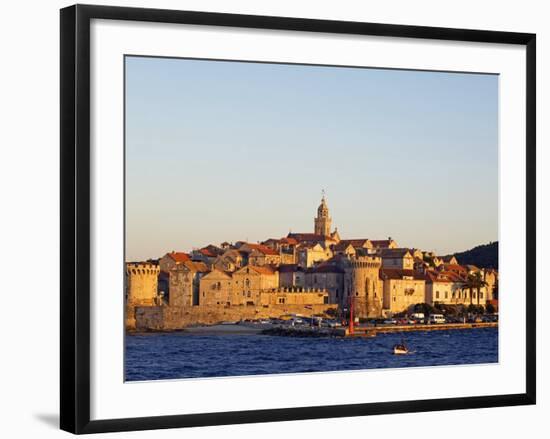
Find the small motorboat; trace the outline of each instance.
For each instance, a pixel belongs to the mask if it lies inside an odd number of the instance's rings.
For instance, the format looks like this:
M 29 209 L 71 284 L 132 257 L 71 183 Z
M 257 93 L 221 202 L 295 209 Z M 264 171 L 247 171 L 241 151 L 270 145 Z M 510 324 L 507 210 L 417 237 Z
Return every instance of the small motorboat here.
M 409 352 L 409 350 L 405 344 L 404 341 L 401 341 L 401 343 L 399 343 L 393 346 L 393 351 L 394 355 L 401 355 L 408 354 Z

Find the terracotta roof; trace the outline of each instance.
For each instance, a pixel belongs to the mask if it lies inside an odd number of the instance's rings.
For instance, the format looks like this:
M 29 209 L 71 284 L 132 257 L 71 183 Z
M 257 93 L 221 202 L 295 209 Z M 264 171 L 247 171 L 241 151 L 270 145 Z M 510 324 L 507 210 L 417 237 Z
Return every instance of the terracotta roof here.
M 192 262 L 190 261 L 184 264 L 194 271 L 202 273 L 210 271 L 208 267 L 204 262 L 194 261 Z M 191 266 L 187 264 L 192 264 Z
M 445 283 L 452 282 L 453 280 L 449 278 L 449 277 L 442 273 L 431 270 L 427 270 L 425 274 L 426 281 L 433 283 L 434 282 Z M 453 277 L 457 276 L 453 272 Z
M 295 245 L 299 242 L 294 238 L 288 237 L 284 237 L 279 240 L 279 241 L 281 244 Z
M 452 271 L 441 271 L 440 274 L 446 278 L 453 282 L 461 282 L 465 280 L 466 273 L 465 274 L 464 272 L 462 277 L 459 273 Z
M 182 252 L 171 252 L 167 254 L 170 258 L 171 258 L 177 263 L 182 263 L 190 260 L 190 258 L 189 254 Z
M 210 276 L 214 276 L 216 274 L 221 274 L 226 276 L 227 277 L 232 278 L 233 273 L 215 268 L 207 273 L 204 277 Z
M 214 257 L 217 255 L 215 254 L 207 248 L 203 248 L 198 250 L 202 255 L 209 257 Z
M 443 265 L 442 263 L 442 268 L 446 271 L 452 271 L 465 273 L 468 270 L 462 266 L 458 264 L 452 264 L 444 263 Z
M 270 275 L 271 275 L 275 274 L 275 270 L 272 267 L 268 266 L 254 266 L 250 265 L 246 267 L 248 267 L 261 274 Z
M 292 238 L 296 240 L 298 242 L 313 242 L 330 241 L 334 241 L 330 236 L 326 236 L 312 233 L 289 233 L 286 238 Z
M 247 243 L 246 245 L 251 248 L 260 252 L 266 255 L 279 255 L 279 253 L 271 248 L 261 244 L 253 244 Z
M 401 279 L 406 276 L 407 277 L 412 277 L 416 280 L 425 280 L 425 276 L 423 274 L 411 269 L 386 269 L 384 268 L 380 270 L 380 275 L 381 279 Z

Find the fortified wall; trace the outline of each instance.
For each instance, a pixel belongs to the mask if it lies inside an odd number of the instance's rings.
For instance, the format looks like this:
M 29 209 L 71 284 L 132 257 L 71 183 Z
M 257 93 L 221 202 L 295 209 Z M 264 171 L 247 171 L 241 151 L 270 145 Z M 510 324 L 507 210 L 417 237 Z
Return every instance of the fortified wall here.
M 227 307 L 219 306 L 172 307 L 168 306 L 136 307 L 135 312 L 135 330 L 139 331 L 158 330 L 172 330 L 181 329 L 193 324 L 213 324 L 225 321 L 238 321 L 242 319 L 255 319 L 276 318 L 290 314 L 299 314 L 305 316 L 316 314 L 325 314 L 329 309 L 337 310 L 337 304 L 321 304 L 311 305 L 308 309 L 303 305 L 277 305 L 263 306 L 231 306 Z

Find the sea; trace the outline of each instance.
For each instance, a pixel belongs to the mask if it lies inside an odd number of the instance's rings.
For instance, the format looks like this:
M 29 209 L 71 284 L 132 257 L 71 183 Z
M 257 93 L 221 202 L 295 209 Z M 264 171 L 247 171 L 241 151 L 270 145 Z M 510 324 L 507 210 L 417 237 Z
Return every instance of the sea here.
M 498 363 L 498 328 L 477 328 L 399 333 L 383 333 L 371 338 L 345 338 L 339 337 L 307 338 L 254 334 L 190 334 L 185 332 L 132 334 L 125 337 L 125 381 L 141 381 L 194 378 L 301 373 L 329 371 L 344 371 L 372 369 Z M 393 355 L 392 346 L 404 341 L 409 349 L 408 355 Z

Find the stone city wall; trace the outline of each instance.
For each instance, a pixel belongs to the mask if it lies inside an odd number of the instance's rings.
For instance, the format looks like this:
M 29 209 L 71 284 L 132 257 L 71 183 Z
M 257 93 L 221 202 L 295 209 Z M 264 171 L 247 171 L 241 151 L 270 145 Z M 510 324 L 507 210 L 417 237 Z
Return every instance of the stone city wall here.
M 258 306 L 197 306 L 193 307 L 149 306 L 135 308 L 135 330 L 140 331 L 153 330 L 171 330 L 180 329 L 193 324 L 213 324 L 225 321 L 237 321 L 244 319 L 278 318 L 286 314 L 299 314 L 305 316 L 309 316 L 313 314 L 322 314 L 331 309 L 336 310 L 337 304 L 318 304 L 312 305 L 310 310 L 303 305 L 293 304 L 282 304 L 280 305 Z M 129 327 L 127 329 L 134 330 Z

